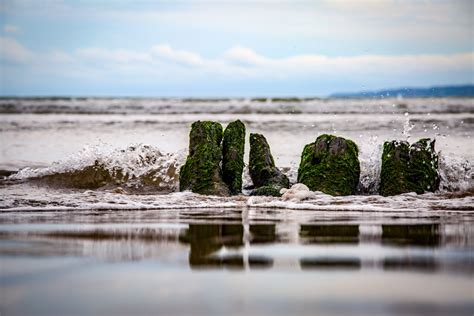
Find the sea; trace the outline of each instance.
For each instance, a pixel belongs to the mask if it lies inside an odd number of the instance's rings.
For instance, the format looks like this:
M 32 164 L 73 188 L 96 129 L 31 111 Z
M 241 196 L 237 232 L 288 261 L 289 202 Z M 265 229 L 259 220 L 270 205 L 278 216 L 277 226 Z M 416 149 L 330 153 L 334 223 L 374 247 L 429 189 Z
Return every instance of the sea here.
M 474 315 L 474 98 L 451 97 L 447 98 L 221 98 L 1 97 L 0 102 L 0 314 L 5 315 L 311 315 Z M 276 164 L 295 184 L 302 148 L 324 133 L 350 138 L 358 145 L 361 175 L 356 195 L 335 197 L 317 191 L 307 199 L 249 196 L 251 183 L 247 164 L 243 173 L 244 194 L 230 197 L 204 196 L 190 192 L 179 192 L 179 168 L 186 159 L 191 124 L 195 121 L 211 120 L 226 125 L 237 118 L 246 125 L 245 163 L 248 164 L 248 133 L 261 133 L 267 138 Z M 405 140 L 411 143 L 426 137 L 435 139 L 439 158 L 440 188 L 435 192 L 417 194 L 412 192 L 390 197 L 378 195 L 382 145 L 387 140 Z M 84 170 L 98 164 L 109 170 L 112 176 L 103 187 L 91 185 Z

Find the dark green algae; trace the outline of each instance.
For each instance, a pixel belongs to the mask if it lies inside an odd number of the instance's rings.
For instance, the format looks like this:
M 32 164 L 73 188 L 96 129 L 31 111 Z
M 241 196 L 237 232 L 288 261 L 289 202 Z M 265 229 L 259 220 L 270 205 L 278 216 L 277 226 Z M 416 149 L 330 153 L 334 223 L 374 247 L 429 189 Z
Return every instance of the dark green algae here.
M 356 193 L 360 175 L 360 167 L 358 157 L 358 147 L 353 141 L 327 134 L 323 134 L 316 139 L 316 141 L 305 146 L 301 156 L 301 160 L 298 171 L 298 182 L 305 184 L 311 191 L 320 191 L 332 195 L 351 195 Z
M 421 194 L 428 191 L 433 192 L 439 188 L 440 179 L 438 173 L 438 156 L 434 149 L 435 141 L 428 138 L 424 138 L 411 145 L 405 141 L 393 141 L 385 142 L 383 147 L 381 173 L 380 178 L 380 194 L 384 196 L 388 196 L 411 192 L 415 192 Z
M 262 195 L 281 196 L 279 191 L 283 188 L 289 188 L 290 183 L 288 177 L 281 172 L 276 166 L 267 141 L 262 134 L 251 133 L 250 136 L 249 172 L 255 188 L 250 195 Z
M 229 188 L 231 194 L 238 194 L 242 192 L 242 175 L 244 167 L 244 159 L 245 139 L 246 131 L 245 126 L 239 119 L 228 124 L 224 132 L 222 147 L 222 152 L 223 158 L 222 163 L 223 175 L 223 179 Z
M 222 158 L 221 143 L 223 134 L 223 130 L 220 123 L 208 121 L 197 121 L 192 124 L 190 133 L 189 150 L 189 154 L 184 165 L 180 168 L 179 185 L 180 191 L 189 190 L 196 193 L 208 195 L 213 195 L 228 196 L 230 192 L 222 177 L 222 170 L 220 165 Z
M 244 166 L 245 126 L 239 119 L 228 124 L 224 132 L 220 123 L 208 121 L 197 121 L 192 124 L 189 143 L 189 156 L 180 170 L 180 191 L 189 190 L 201 194 L 225 196 L 242 193 L 242 174 Z M 320 191 L 332 195 L 348 195 L 356 193 L 360 172 L 357 146 L 352 140 L 325 134 L 318 137 L 315 142 L 304 147 L 298 172 L 298 182 L 305 184 L 313 191 Z M 412 145 L 404 141 L 388 141 L 384 143 L 380 181 L 380 194 L 385 196 L 413 192 L 420 194 L 429 191 L 433 192 L 438 189 L 440 181 L 438 173 L 438 156 L 434 149 L 435 141 L 425 137 Z M 290 184 L 288 179 L 276 166 L 267 141 L 263 135 L 251 133 L 250 139 L 249 171 L 255 188 L 251 194 L 258 195 L 281 196 L 280 192 L 281 188 L 288 188 Z M 134 179 L 119 168 L 108 169 L 97 160 L 94 165 L 78 170 L 43 176 L 39 180 L 54 185 L 86 189 L 95 189 L 110 185 L 123 185 Z M 160 188 L 160 181 L 153 170 L 136 180 L 150 189 Z M 171 167 L 168 176 L 173 177 L 176 170 Z

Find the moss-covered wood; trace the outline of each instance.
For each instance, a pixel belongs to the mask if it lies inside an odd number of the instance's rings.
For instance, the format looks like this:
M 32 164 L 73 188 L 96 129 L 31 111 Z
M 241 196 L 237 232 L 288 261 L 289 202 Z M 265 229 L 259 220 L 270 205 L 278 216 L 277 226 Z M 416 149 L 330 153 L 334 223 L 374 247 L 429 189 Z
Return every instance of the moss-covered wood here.
M 228 124 L 224 132 L 222 148 L 223 159 L 222 163 L 223 175 L 223 179 L 229 188 L 231 194 L 239 194 L 242 190 L 242 174 L 244 166 L 245 130 L 245 126 L 239 119 Z
M 265 195 L 282 196 L 279 192 L 281 188 L 289 188 L 289 178 L 281 172 L 275 165 L 268 143 L 263 135 L 251 133 L 250 136 L 249 172 L 255 188 L 253 195 Z M 266 187 L 259 190 L 262 187 Z
M 360 167 L 358 157 L 358 147 L 353 141 L 331 135 L 324 134 L 318 137 L 314 143 L 309 144 L 304 147 L 298 172 L 298 182 L 305 184 L 311 191 L 320 191 L 332 195 L 348 195 L 355 194 L 359 180 L 360 172 Z
M 222 172 L 220 164 L 222 156 L 221 145 L 223 130 L 220 123 L 208 121 L 197 121 L 192 124 L 191 128 L 189 146 L 189 154 L 184 165 L 180 168 L 180 182 L 179 187 L 180 191 L 189 190 L 196 193 L 210 195 L 215 195 L 226 196 L 230 194 L 227 186 L 222 179 Z
M 250 195 L 255 196 L 272 196 L 279 197 L 283 195 L 280 192 L 280 191 L 283 187 L 279 185 L 275 185 L 269 184 L 271 185 L 262 186 L 257 188 L 252 191 Z
M 407 180 L 408 178 L 408 169 L 410 158 L 410 147 L 408 142 L 404 141 L 392 141 L 384 143 L 382 157 L 382 162 L 380 178 L 380 194 L 385 196 L 398 194 L 408 192 L 410 191 Z
M 429 191 L 433 192 L 438 189 L 440 180 L 438 173 L 438 156 L 435 151 L 435 141 L 427 138 L 424 138 L 411 145 L 404 141 L 395 141 L 385 142 L 383 147 L 381 172 L 380 181 L 380 194 L 386 196 L 400 194 L 410 192 L 415 192 L 419 194 Z

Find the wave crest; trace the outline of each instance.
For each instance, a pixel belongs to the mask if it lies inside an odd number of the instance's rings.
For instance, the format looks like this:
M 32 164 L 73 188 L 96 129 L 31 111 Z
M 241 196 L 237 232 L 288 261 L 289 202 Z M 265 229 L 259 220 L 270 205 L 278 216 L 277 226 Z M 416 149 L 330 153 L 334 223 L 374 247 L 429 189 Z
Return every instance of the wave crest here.
M 178 185 L 179 167 L 184 160 L 184 153 L 164 153 L 154 146 L 143 144 L 136 144 L 123 149 L 117 149 L 110 151 L 104 150 L 102 145 L 87 146 L 77 154 L 64 161 L 57 162 L 46 168 L 25 168 L 10 176 L 7 180 L 16 181 L 40 181 L 50 185 L 55 185 L 65 187 L 87 189 L 94 189 L 106 186 L 124 186 L 129 189 L 133 189 L 167 192 L 175 191 Z
M 179 167 L 185 162 L 186 154 L 185 150 L 174 153 L 164 153 L 154 146 L 143 144 L 131 145 L 124 149 L 107 150 L 103 143 L 95 146 L 88 146 L 76 154 L 63 161 L 57 162 L 46 168 L 25 168 L 7 178 L 7 182 L 14 182 L 38 181 L 45 184 L 59 187 L 87 189 L 108 188 L 116 186 L 121 186 L 137 193 L 177 192 L 179 184 Z M 474 168 L 471 162 L 463 158 L 441 153 L 439 163 L 439 172 L 441 180 L 439 192 L 443 193 L 456 192 L 474 192 Z M 358 193 L 362 195 L 377 195 L 380 179 L 380 146 L 372 146 L 373 150 L 364 152 L 360 155 L 361 173 L 358 189 Z M 295 163 L 290 166 L 281 168 L 284 173 L 289 176 L 291 183 L 296 183 L 298 167 Z M 244 189 L 253 185 L 246 165 L 243 175 L 244 194 L 250 192 Z

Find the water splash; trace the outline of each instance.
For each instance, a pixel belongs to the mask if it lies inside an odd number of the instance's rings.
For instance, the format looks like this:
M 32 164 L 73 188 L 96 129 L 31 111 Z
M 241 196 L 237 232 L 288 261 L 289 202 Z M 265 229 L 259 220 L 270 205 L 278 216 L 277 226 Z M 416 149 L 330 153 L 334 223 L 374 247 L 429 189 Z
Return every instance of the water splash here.
M 124 149 L 112 149 L 107 144 L 99 143 L 94 145 L 85 147 L 77 153 L 62 161 L 56 162 L 45 168 L 25 168 L 10 176 L 7 180 L 14 183 L 32 180 L 46 181 L 55 180 L 59 187 L 88 188 L 93 189 L 108 185 L 121 186 L 128 190 L 133 190 L 137 193 L 156 192 L 172 192 L 177 191 L 179 183 L 179 168 L 184 162 L 186 155 L 185 150 L 174 153 L 164 153 L 154 146 L 143 144 L 131 145 Z M 470 192 L 474 190 L 474 166 L 468 160 L 451 155 L 440 154 L 439 163 L 439 172 L 441 180 L 440 193 L 453 192 Z M 361 143 L 359 158 L 361 169 L 360 179 L 358 187 L 358 194 L 367 195 L 377 194 L 380 182 L 381 156 L 382 147 L 378 135 L 371 135 L 368 141 Z M 95 186 L 81 185 L 84 177 L 88 181 L 90 168 L 97 168 L 101 172 L 105 172 L 109 178 Z M 293 184 L 297 182 L 298 163 L 294 162 L 288 166 L 280 168 L 290 179 Z M 243 174 L 243 188 L 248 187 L 252 184 L 247 165 Z M 244 190 L 244 194 L 250 191 Z
M 154 146 L 143 144 L 137 144 L 131 145 L 124 149 L 111 149 L 106 143 L 100 143 L 84 147 L 82 150 L 63 161 L 59 161 L 46 168 L 25 168 L 7 178 L 11 181 L 42 180 L 63 184 L 70 187 L 95 188 L 107 184 L 123 185 L 129 188 L 141 188 L 145 186 L 150 186 L 157 190 L 176 191 L 178 184 L 178 171 L 185 158 L 184 151 L 173 153 L 164 153 Z
M 402 134 L 406 141 L 410 141 L 411 136 L 410 132 L 416 126 L 410 122 L 410 120 L 409 113 L 407 112 L 404 113 L 405 118 L 405 122 L 404 122 Z
M 360 148 L 359 156 L 361 172 L 360 177 L 358 188 L 358 192 L 362 194 L 375 194 L 378 192 L 380 181 L 381 157 L 381 153 L 382 147 L 379 143 L 379 137 L 376 135 L 372 135 L 367 142 L 363 143 L 361 150 Z
M 439 174 L 441 179 L 440 184 L 440 192 L 470 192 L 474 191 L 474 167 L 471 161 L 451 155 L 440 154 L 439 161 Z

